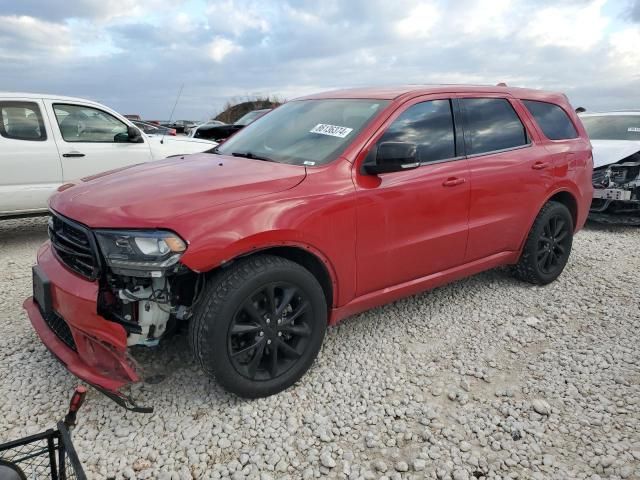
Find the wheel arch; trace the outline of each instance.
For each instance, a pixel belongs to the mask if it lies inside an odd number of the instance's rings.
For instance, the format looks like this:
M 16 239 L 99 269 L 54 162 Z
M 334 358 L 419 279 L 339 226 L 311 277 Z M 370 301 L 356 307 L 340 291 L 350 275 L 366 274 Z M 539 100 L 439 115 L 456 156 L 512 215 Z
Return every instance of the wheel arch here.
M 520 256 L 525 245 L 525 243 L 530 231 L 533 226 L 536 219 L 540 212 L 547 203 L 551 201 L 555 201 L 564 205 L 567 207 L 572 217 L 574 224 L 574 234 L 577 228 L 578 206 L 576 196 L 568 190 L 563 189 L 561 190 L 557 190 L 551 193 L 535 212 L 529 223 L 529 226 L 524 235 L 520 243 L 520 247 L 518 251 L 518 256 Z
M 337 285 L 337 278 L 332 266 L 328 260 L 317 250 L 311 246 L 295 244 L 283 243 L 272 245 L 268 245 L 258 248 L 254 248 L 249 251 L 239 253 L 219 266 L 211 270 L 212 272 L 230 265 L 237 259 L 251 256 L 268 254 L 285 258 L 298 264 L 305 268 L 316 278 L 323 290 L 327 305 L 328 313 L 334 307 L 334 303 L 336 299 Z
M 573 223 L 574 233 L 576 229 L 578 221 L 578 203 L 576 197 L 572 193 L 567 190 L 563 190 L 556 192 L 546 200 L 545 204 L 551 201 L 555 201 L 564 205 L 567 207 L 572 217 Z

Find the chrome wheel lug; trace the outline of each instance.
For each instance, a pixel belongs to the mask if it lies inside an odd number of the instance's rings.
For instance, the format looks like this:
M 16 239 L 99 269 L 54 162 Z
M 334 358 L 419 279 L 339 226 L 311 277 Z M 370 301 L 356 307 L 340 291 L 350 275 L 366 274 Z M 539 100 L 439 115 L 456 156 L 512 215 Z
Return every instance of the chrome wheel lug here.
M 271 340 L 267 340 L 267 344 L 271 344 L 273 342 Z
M 282 332 L 278 332 L 278 336 L 282 336 Z
M 264 331 L 260 331 L 259 334 L 260 337 L 264 336 Z

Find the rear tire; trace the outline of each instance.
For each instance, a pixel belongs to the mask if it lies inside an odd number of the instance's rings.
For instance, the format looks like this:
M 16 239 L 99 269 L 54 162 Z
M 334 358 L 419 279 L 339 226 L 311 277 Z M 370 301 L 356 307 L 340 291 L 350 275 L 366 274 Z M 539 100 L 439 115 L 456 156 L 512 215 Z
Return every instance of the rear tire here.
M 197 308 L 189 328 L 189 340 L 196 360 L 208 375 L 214 377 L 225 389 L 242 397 L 250 398 L 265 397 L 279 392 L 294 384 L 309 369 L 321 347 L 327 324 L 327 306 L 322 288 L 314 276 L 299 264 L 280 257 L 268 255 L 256 255 L 238 261 L 220 272 L 203 293 L 203 301 Z
M 554 201 L 548 201 L 540 211 L 529 233 L 519 261 L 513 268 L 514 275 L 521 280 L 538 285 L 545 285 L 555 280 L 562 272 L 570 256 L 574 228 L 572 215 L 565 205 Z

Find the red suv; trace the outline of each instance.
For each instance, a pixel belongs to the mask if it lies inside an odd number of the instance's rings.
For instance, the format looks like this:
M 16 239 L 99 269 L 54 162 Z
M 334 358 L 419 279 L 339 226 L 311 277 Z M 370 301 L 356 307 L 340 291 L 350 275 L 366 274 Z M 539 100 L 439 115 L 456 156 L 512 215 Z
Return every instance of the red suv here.
M 127 349 L 134 345 L 156 346 L 187 322 L 193 354 L 204 371 L 233 393 L 247 397 L 268 396 L 289 387 L 303 375 L 319 352 L 327 326 L 355 313 L 501 265 L 512 265 L 516 277 L 535 284 L 548 284 L 561 273 L 570 255 L 573 234 L 583 226 L 592 197 L 592 160 L 590 142 L 565 95 L 508 87 L 437 86 L 431 87 L 377 88 L 336 91 L 293 100 L 263 116 L 211 152 L 144 164 L 83 179 L 64 186 L 50 200 L 49 240 L 40 250 L 34 272 L 34 296 L 24 302 L 30 318 L 42 341 L 73 373 L 125 404 L 128 400 L 118 389 L 141 379 Z

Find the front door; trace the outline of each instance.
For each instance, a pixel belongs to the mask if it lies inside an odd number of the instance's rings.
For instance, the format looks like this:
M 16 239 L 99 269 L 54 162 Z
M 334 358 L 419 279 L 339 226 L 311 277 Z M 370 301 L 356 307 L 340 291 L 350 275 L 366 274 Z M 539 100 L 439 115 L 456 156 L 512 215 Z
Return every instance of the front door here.
M 469 176 L 467 160 L 461 156 L 460 142 L 456 142 L 456 124 L 454 120 L 453 105 L 449 98 L 428 97 L 414 100 L 394 113 L 382 129 L 365 148 L 366 158 L 359 158 L 354 167 L 354 179 L 357 190 L 357 294 L 362 295 L 426 276 L 462 264 L 467 241 L 469 198 Z M 416 144 L 420 165 L 417 169 L 374 175 L 364 174 L 360 163 L 372 161 L 380 144 L 385 142 L 399 142 Z
M 47 104 L 53 122 L 59 128 L 55 131 L 61 157 L 64 181 L 68 181 L 106 171 L 151 160 L 151 153 L 146 137 L 142 143 L 133 143 L 126 141 L 127 131 L 128 126 L 116 117 L 101 109 L 88 105 L 65 103 L 58 103 L 54 101 Z

